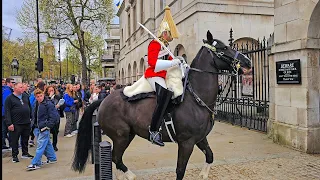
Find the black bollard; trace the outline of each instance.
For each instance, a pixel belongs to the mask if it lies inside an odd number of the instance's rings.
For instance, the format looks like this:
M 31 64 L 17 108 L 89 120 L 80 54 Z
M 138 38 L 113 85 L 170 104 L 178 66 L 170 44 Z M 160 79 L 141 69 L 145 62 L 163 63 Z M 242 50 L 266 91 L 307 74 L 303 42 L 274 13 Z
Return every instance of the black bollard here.
M 100 161 L 99 157 L 100 159 L 99 148 L 99 144 L 101 141 L 101 130 L 99 126 L 98 122 L 96 122 L 93 124 L 94 128 L 94 140 L 93 144 L 94 144 L 93 150 L 93 154 L 95 167 L 95 180 L 98 180 L 100 176 L 100 171 L 99 173 L 100 165 Z
M 99 148 L 100 156 L 100 180 L 112 180 L 112 145 L 108 141 L 104 141 L 100 143 L 100 150 Z

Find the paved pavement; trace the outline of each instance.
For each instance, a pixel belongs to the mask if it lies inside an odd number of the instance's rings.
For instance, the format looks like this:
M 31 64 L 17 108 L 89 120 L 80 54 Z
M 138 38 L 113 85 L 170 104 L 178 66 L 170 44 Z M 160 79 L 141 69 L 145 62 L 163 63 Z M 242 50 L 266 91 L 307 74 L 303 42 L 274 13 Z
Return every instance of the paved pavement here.
M 209 134 L 208 139 L 210 145 L 215 155 L 215 162 L 210 171 L 209 179 L 219 179 L 223 180 L 236 179 L 276 179 L 274 180 L 283 179 L 304 179 L 308 180 L 315 179 L 320 180 L 320 155 L 309 155 L 292 150 L 273 143 L 265 134 L 242 128 L 228 124 L 216 122 L 213 131 Z M 146 140 L 136 137 L 127 150 L 124 156 L 124 162 L 132 172 L 137 175 L 137 179 L 146 180 L 175 179 L 175 168 L 177 156 L 177 144 L 167 143 L 165 147 L 161 148 L 151 144 Z M 58 146 L 59 150 L 57 153 L 59 163 L 47 165 L 40 169 L 32 172 L 27 172 L 25 168 L 31 161 L 23 159 L 18 163 L 12 163 L 10 157 L 6 157 L 2 158 L 3 172 L 3 178 L 6 180 L 24 179 L 25 180 L 43 179 L 80 180 L 92 180 L 94 173 L 92 164 L 88 163 L 86 170 L 83 174 L 74 173 L 71 169 L 71 163 L 75 141 L 75 137 L 69 138 L 64 138 L 62 133 L 60 133 Z M 205 159 L 203 154 L 196 146 L 190 159 L 185 177 L 186 180 L 193 180 L 197 179 Z M 63 118 L 60 130 L 63 132 L 65 120 Z M 30 153 L 34 155 L 34 148 L 30 148 Z M 106 136 L 102 140 L 109 140 Z

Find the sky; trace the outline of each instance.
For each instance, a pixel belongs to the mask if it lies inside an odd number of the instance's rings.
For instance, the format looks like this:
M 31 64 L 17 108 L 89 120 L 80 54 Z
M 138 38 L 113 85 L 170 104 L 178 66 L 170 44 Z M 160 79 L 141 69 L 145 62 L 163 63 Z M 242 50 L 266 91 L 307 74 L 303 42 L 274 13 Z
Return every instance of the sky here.
M 24 0 L 2 0 L 2 26 L 5 26 L 6 28 L 10 28 L 12 29 L 10 39 L 12 40 L 21 37 L 23 37 L 23 32 L 21 28 L 18 24 L 16 19 L 16 15 L 20 8 L 22 7 Z M 66 45 L 64 43 L 61 48 L 61 50 L 62 56 L 63 56 Z M 114 23 L 119 23 L 119 18 L 117 17 L 114 18 Z M 119 0 L 113 0 L 115 4 L 119 2 Z M 117 7 L 115 7 L 116 9 L 117 11 Z
M 10 39 L 15 39 L 18 37 L 22 37 L 23 35 L 22 31 L 16 20 L 16 16 L 17 12 L 21 7 L 23 3 L 23 1 L 21 0 L 2 0 L 2 25 L 8 28 L 11 28 L 12 30 Z

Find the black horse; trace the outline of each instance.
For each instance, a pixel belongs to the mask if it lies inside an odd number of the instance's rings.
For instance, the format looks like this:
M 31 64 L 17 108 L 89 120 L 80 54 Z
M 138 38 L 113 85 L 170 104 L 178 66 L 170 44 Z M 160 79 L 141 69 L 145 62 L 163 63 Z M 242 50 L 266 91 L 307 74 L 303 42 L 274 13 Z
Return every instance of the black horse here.
M 176 133 L 175 139 L 178 145 L 178 158 L 176 172 L 176 179 L 179 180 L 183 179 L 188 161 L 195 145 L 205 154 L 206 159 L 206 163 L 199 175 L 203 178 L 207 178 L 213 159 L 213 154 L 206 137 L 211 130 L 213 126 L 212 110 L 216 101 L 218 90 L 218 73 L 222 70 L 229 70 L 233 72 L 241 71 L 239 64 L 244 68 L 249 69 L 251 65 L 250 59 L 234 50 L 219 40 L 213 39 L 212 35 L 208 30 L 207 35 L 207 40 L 203 40 L 206 45 L 202 46 L 192 63 L 188 77 L 189 87 L 185 94 L 184 101 L 174 108 L 172 115 Z M 148 128 L 151 122 L 152 114 L 156 104 L 156 98 L 148 98 L 135 102 L 127 102 L 123 100 L 120 94 L 120 90 L 117 90 L 102 101 L 98 101 L 90 105 L 85 111 L 80 123 L 76 143 L 75 154 L 72 166 L 73 170 L 83 172 L 87 161 L 92 139 L 92 122 L 91 120 L 93 111 L 99 106 L 98 115 L 98 123 L 105 134 L 113 140 L 112 161 L 116 164 L 116 168 L 124 173 L 127 179 L 135 179 L 136 176 L 123 164 L 122 156 L 127 148 L 136 135 L 141 137 L 147 139 L 149 135 Z M 167 133 L 163 130 L 163 140 L 166 142 L 171 142 Z M 204 100 L 201 106 L 196 99 L 197 95 L 200 100 Z

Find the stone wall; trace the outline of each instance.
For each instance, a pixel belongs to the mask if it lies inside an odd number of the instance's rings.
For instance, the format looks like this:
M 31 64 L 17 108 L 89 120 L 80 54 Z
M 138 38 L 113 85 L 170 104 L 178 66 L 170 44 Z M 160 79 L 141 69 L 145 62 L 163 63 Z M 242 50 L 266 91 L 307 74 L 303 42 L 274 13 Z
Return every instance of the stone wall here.
M 272 47 L 272 53 L 269 58 L 270 64 L 270 110 L 268 126 L 269 133 L 275 142 L 281 144 L 309 153 L 320 153 L 320 95 L 319 91 L 320 83 L 320 69 L 319 65 L 320 49 L 320 45 L 319 41 L 320 37 L 320 23 L 319 18 L 320 6 L 317 0 L 275 0 L 275 23 L 274 44 Z M 276 84 L 276 61 L 300 59 L 301 67 L 301 79 L 302 83 L 297 85 L 289 84 Z M 314 13 L 319 17 L 314 19 Z

